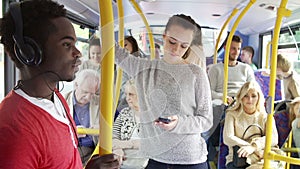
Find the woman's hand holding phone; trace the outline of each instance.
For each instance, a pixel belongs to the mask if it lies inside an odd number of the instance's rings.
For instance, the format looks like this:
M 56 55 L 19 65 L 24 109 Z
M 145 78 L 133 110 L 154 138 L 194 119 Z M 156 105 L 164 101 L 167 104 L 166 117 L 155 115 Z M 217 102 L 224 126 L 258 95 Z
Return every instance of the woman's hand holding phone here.
M 177 124 L 178 120 L 178 116 L 176 115 L 172 116 L 166 117 L 160 117 L 156 120 L 155 121 L 155 125 L 156 125 L 166 130 L 169 130 L 167 131 L 174 129 Z

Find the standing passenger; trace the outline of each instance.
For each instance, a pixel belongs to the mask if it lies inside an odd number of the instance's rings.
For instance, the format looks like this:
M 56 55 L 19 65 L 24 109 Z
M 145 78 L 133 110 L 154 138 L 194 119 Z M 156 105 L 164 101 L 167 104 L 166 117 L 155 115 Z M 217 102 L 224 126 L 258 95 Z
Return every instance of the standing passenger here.
M 136 40 L 133 36 L 126 36 L 124 42 L 124 48 L 127 49 L 128 52 L 134 56 L 139 57 L 140 57 L 140 53 L 137 41 Z M 124 108 L 127 107 L 128 107 L 128 105 L 126 101 L 126 97 L 124 92 L 125 90 L 125 84 L 131 77 L 125 72 L 123 72 L 122 78 L 122 82 L 120 92 L 119 100 L 117 110 L 120 111 Z
M 140 148 L 141 152 L 150 158 L 147 169 L 166 169 L 171 167 L 186 169 L 192 168 L 199 169 L 203 169 L 207 168 L 207 152 L 205 140 L 201 137 L 201 133 L 209 130 L 212 125 L 212 115 L 211 96 L 209 84 L 207 76 L 204 70 L 193 64 L 189 64 L 181 58 L 191 45 L 196 27 L 194 21 L 188 16 L 181 14 L 172 16 L 169 20 L 163 35 L 164 45 L 164 55 L 162 59 L 148 60 L 130 56 L 128 52 L 123 49 L 116 47 L 116 62 L 124 71 L 135 78 L 137 87 L 140 109 L 140 130 L 141 144 Z M 169 122 L 162 122 L 158 121 L 159 116 L 169 119 Z
M 82 165 L 77 147 L 78 145 L 75 125 L 69 112 L 69 108 L 65 100 L 56 88 L 59 81 L 71 81 L 75 78 L 75 74 L 79 69 L 81 53 L 75 46 L 77 40 L 74 29 L 70 21 L 66 17 L 66 11 L 63 6 L 56 3 L 50 0 L 33 0 L 20 3 L 10 4 L 9 10 L 4 16 L 1 21 L 0 35 L 5 51 L 14 62 L 17 68 L 20 69 L 20 79 L 18 83 L 14 88 L 4 99 L 0 105 L 0 169 L 7 169 L 20 168 L 25 169 L 36 169 L 40 168 L 49 169 L 63 168 L 64 169 L 81 169 Z M 119 165 L 117 159 L 113 154 L 100 157 L 95 155 L 85 168 L 88 169 L 93 168 L 96 169 L 115 169 Z
M 137 57 L 140 57 L 140 53 L 137 41 L 136 40 L 133 36 L 125 36 L 124 47 L 125 48 L 127 49 L 129 53 Z
M 94 38 L 89 41 L 89 59 L 83 62 L 81 66 L 80 65 L 80 70 L 87 69 L 91 69 L 95 70 L 99 72 L 101 72 L 100 61 L 101 63 L 101 48 L 100 39 L 98 38 Z

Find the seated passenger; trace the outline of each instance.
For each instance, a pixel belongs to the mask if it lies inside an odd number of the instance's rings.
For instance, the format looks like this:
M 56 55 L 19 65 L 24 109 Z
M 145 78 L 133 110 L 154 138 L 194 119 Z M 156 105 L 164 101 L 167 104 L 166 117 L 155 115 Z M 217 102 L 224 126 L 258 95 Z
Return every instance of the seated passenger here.
M 242 44 L 242 40 L 240 36 L 234 35 L 231 40 L 232 40 L 230 47 L 229 55 L 228 68 L 228 84 L 227 89 L 228 93 L 227 98 L 227 103 L 230 104 L 232 103 L 234 99 L 233 98 L 244 83 L 255 79 L 253 70 L 252 69 L 249 65 L 244 63 L 240 62 L 237 60 L 240 53 L 240 51 Z M 218 99 L 222 99 L 224 91 L 223 92 L 224 80 L 224 63 L 216 63 L 218 64 L 214 64 L 210 69 L 209 67 L 208 75 L 212 93 L 212 98 L 213 100 Z
M 224 129 L 223 133 L 224 143 L 229 147 L 229 153 L 226 157 L 226 165 L 228 169 L 233 169 L 237 168 L 233 164 L 233 146 L 237 145 L 241 148 L 237 151 L 239 157 L 247 157 L 248 166 L 256 165 L 258 161 L 253 159 L 262 159 L 263 153 L 263 149 L 265 146 L 265 137 L 266 129 L 267 113 L 265 112 L 264 101 L 264 97 L 261 90 L 260 86 L 255 81 L 251 81 L 245 83 L 237 93 L 235 106 L 228 108 L 225 119 Z M 273 120 L 272 146 L 277 145 L 278 141 L 278 135 L 275 123 Z M 250 136 L 254 134 L 260 134 L 260 130 L 256 127 L 252 127 L 245 132 L 248 127 L 254 124 L 258 126 L 262 129 L 262 135 L 257 136 L 248 138 Z
M 253 70 L 249 65 L 241 62 L 237 60 L 239 56 L 241 47 L 243 42 L 241 36 L 234 35 L 232 38 L 227 40 L 231 40 L 229 51 L 228 66 L 228 75 L 227 96 L 224 96 L 228 102 L 224 104 L 230 105 L 234 102 L 234 98 L 239 90 L 243 84 L 247 82 L 255 79 Z M 219 145 L 219 122 L 223 119 L 224 115 L 224 109 L 222 103 L 223 103 L 222 99 L 224 94 L 224 79 L 225 81 L 224 72 L 224 66 L 225 66 L 223 62 L 212 65 L 213 66 L 209 67 L 208 74 L 211 90 L 213 103 L 213 111 L 214 119 L 213 126 L 206 135 L 205 137 L 209 139 L 208 143 L 214 146 Z M 209 154 L 214 154 L 213 151 L 210 151 Z
M 299 148 L 300 148 L 300 139 L 299 141 L 300 135 L 300 97 L 296 97 L 291 103 L 289 108 L 290 120 L 292 129 L 293 139 L 294 142 L 296 147 Z M 300 152 L 298 152 L 299 156 L 297 157 L 300 157 Z
M 253 63 L 254 51 L 253 47 L 249 46 L 246 46 L 242 48 L 241 55 L 240 57 L 242 62 L 245 63 L 249 64 L 254 71 L 257 70 L 257 66 Z
M 283 79 L 284 95 L 286 100 L 289 99 L 293 99 L 300 96 L 300 77 L 297 73 L 296 71 L 292 70 L 292 65 L 291 61 L 288 60 L 288 58 L 280 54 L 278 54 L 277 59 L 277 76 L 282 79 Z
M 74 81 L 74 91 L 67 93 L 65 97 L 70 108 L 70 112 L 76 124 L 77 128 L 99 128 L 99 97 L 95 94 L 99 89 L 100 83 L 99 74 L 97 71 L 90 69 L 85 69 L 80 71 Z M 79 145 L 78 149 L 82 160 L 83 166 L 87 162 L 94 150 L 97 143 L 92 136 L 88 135 L 79 135 Z
M 113 126 L 113 151 L 121 156 L 124 160 L 121 168 L 139 169 L 144 168 L 147 164 L 147 159 L 142 158 L 138 155 L 139 143 L 140 137 L 138 136 L 139 130 L 140 115 L 137 95 L 137 91 L 133 80 L 128 80 L 125 85 L 125 90 L 126 100 L 129 106 L 123 109 L 122 109 Z

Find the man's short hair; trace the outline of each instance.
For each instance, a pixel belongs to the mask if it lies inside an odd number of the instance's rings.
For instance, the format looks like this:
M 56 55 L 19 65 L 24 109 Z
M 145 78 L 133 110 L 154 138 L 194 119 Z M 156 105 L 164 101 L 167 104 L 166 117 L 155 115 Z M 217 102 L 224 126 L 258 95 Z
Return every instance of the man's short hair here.
M 21 12 L 23 23 L 23 35 L 32 39 L 37 43 L 42 51 L 44 51 L 47 40 L 50 34 L 55 33 L 57 30 L 55 26 L 50 20 L 60 17 L 66 17 L 66 10 L 63 5 L 60 5 L 56 2 L 49 0 L 31 0 L 29 1 L 24 1 L 20 3 Z M 14 43 L 13 36 L 15 32 L 15 26 L 14 21 L 10 13 L 10 9 L 4 16 L 1 20 L 0 29 L 1 43 L 4 44 L 4 48 L 14 62 L 18 68 L 22 68 L 23 64 L 17 59 L 14 53 Z
M 254 51 L 253 47 L 249 46 L 246 46 L 241 49 L 245 51 L 246 51 L 252 54 L 251 59 L 254 57 Z
M 233 35 L 232 40 L 233 41 L 238 43 L 242 43 L 243 41 L 241 37 L 237 35 Z

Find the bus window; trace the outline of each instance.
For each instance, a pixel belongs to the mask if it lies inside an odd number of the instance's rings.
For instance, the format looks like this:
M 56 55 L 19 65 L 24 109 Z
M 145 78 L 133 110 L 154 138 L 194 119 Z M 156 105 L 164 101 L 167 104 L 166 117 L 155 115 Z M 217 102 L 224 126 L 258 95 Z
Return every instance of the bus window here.
M 298 61 L 298 52 L 296 48 L 294 47 L 289 47 L 291 48 L 286 48 L 280 49 L 279 47 L 278 52 L 278 54 L 281 54 L 288 57 L 290 61 L 295 62 L 293 61 Z
M 287 30 L 282 31 L 282 32 L 280 35 L 279 39 L 278 54 L 281 54 L 287 56 L 292 63 L 293 61 L 293 68 L 296 72 L 300 73 L 300 57 L 299 53 L 300 37 L 300 25 L 298 24 L 294 26 L 292 26 Z
M 266 60 L 267 56 L 266 58 L 267 52 L 267 47 L 269 42 L 271 42 L 271 34 L 265 34 L 267 35 L 263 35 L 262 40 L 262 55 L 261 59 L 263 60 L 261 60 L 262 66 L 261 64 L 262 68 L 266 68 L 266 62 L 268 61 Z M 271 46 L 269 49 L 270 54 L 268 58 L 269 58 L 269 65 L 270 65 L 271 50 Z M 268 68 L 270 68 L 270 66 L 267 67 Z
M 293 64 L 293 68 L 299 75 L 300 73 L 300 60 L 296 61 L 295 60 Z

